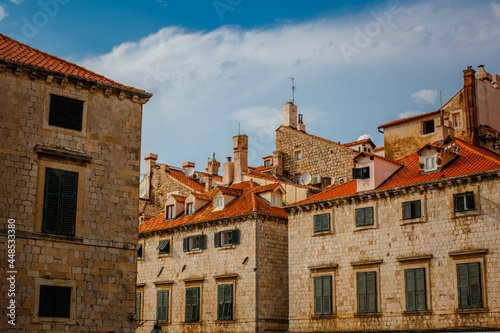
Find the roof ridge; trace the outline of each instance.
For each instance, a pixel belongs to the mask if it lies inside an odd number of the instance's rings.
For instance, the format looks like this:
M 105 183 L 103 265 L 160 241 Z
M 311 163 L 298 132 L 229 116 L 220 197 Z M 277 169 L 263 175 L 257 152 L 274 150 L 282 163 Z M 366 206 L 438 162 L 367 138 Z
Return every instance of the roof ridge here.
M 282 125 L 277 129 L 282 128 L 286 128 L 294 131 L 298 133 L 302 134 L 328 142 L 340 147 L 354 151 L 354 150 L 339 143 L 317 136 L 304 132 L 298 130 L 287 126 Z

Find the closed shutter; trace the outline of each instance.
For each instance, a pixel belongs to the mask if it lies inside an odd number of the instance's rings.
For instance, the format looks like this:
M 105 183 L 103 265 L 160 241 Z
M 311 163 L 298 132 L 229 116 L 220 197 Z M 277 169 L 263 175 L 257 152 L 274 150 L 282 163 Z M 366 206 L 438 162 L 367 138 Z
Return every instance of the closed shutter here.
M 406 305 L 406 311 L 416 311 L 415 292 L 415 271 L 412 269 L 408 269 L 410 270 L 405 270 L 405 283 Z
M 49 125 L 61 127 L 81 131 L 82 129 L 83 107 L 84 102 L 64 97 L 55 95 L 51 95 L 50 107 L 49 116 Z
M 330 214 L 328 213 L 326 214 L 322 214 L 321 217 L 321 227 L 322 231 L 325 231 L 330 230 Z
M 43 213 L 42 232 L 44 233 L 57 234 L 58 230 L 59 218 L 59 211 L 60 191 L 61 175 L 59 170 L 54 169 L 50 168 L 46 168 L 45 173 L 44 205 L 43 209 Z
M 411 204 L 410 202 L 407 202 L 403 203 L 403 218 L 404 220 L 413 218 L 412 217 Z
M 71 287 L 53 287 L 56 288 L 56 300 L 55 317 L 65 318 L 69 318 L 70 317 L 71 295 Z
M 168 307 L 169 291 L 167 290 L 161 290 L 157 291 L 157 320 L 165 322 L 168 321 Z
M 358 313 L 366 313 L 367 311 L 366 296 L 366 274 L 364 273 L 358 273 L 356 274 L 357 282 L 357 299 Z
M 189 251 L 189 240 L 187 237 L 183 239 L 183 251 L 185 252 Z
M 78 177 L 78 173 L 74 172 L 64 171 L 62 179 L 62 187 L 61 210 L 61 221 L 60 234 L 70 236 L 74 236 L 75 230 L 76 211 L 77 201 Z
M 206 249 L 206 235 L 202 234 L 204 235 L 199 235 L 199 248 L 202 249 Z
M 185 320 L 186 322 L 190 322 L 193 321 L 193 288 L 186 288 L 185 294 L 186 299 L 185 300 Z
M 458 290 L 458 294 L 459 308 L 461 309 L 465 309 L 469 308 L 468 299 L 469 278 L 468 273 L 467 264 L 458 264 L 457 267 L 457 274 Z
M 216 247 L 216 248 L 221 246 L 220 244 L 221 234 L 222 233 L 218 232 L 214 234 L 214 247 Z
M 425 268 L 418 268 L 420 269 L 415 269 L 415 281 L 416 297 L 415 295 L 416 303 L 416 310 L 419 311 L 423 311 L 427 310 L 426 299 L 426 291 L 425 272 Z
M 465 210 L 465 204 L 464 206 L 465 201 L 462 195 L 458 194 L 455 194 L 454 197 L 454 208 L 455 212 L 461 212 Z
M 235 245 L 239 244 L 240 240 L 240 231 L 238 229 L 234 229 L 233 231 L 232 229 L 232 244 Z
M 412 202 L 412 218 L 420 218 L 421 216 L 421 203 L 419 199 L 418 201 L 416 201 Z
M 83 103 L 84 102 L 76 100 L 70 99 L 68 99 L 67 120 L 67 128 L 80 131 L 82 130 Z
M 223 320 L 224 316 L 224 285 L 218 285 L 217 288 L 217 320 Z
M 39 312 L 38 315 L 41 317 L 53 317 L 54 315 L 55 303 L 55 290 L 50 286 L 45 286 L 41 285 L 40 288 Z
M 364 213 L 363 209 L 356 209 L 355 213 L 356 217 L 356 227 L 360 227 L 364 226 Z
M 135 306 L 136 310 L 136 321 L 139 322 L 140 322 L 141 318 L 141 292 L 136 292 L 136 302 Z
M 320 232 L 321 230 L 321 219 L 320 215 L 315 215 L 314 218 L 314 232 Z
M 374 224 L 373 211 L 373 207 L 366 207 L 368 208 L 364 208 L 364 214 L 365 222 L 365 226 L 373 225 Z
M 226 320 L 232 320 L 233 297 L 233 286 L 232 284 L 228 284 L 224 286 L 224 300 L 223 319 Z
M 318 277 L 314 278 L 314 311 L 315 315 L 321 315 L 322 313 L 322 282 L 321 277 Z
M 376 273 L 374 272 L 367 272 L 366 275 L 366 283 L 367 305 L 367 312 L 372 313 L 378 312 L 377 311 L 377 301 L 376 280 Z
M 322 279 L 323 284 L 322 301 L 323 314 L 326 315 L 332 314 L 332 277 L 330 276 L 326 276 L 322 277 Z
M 481 280 L 480 271 L 480 263 L 476 262 L 476 263 L 468 263 L 469 273 L 470 295 L 470 308 L 481 308 L 482 306 Z
M 192 317 L 193 321 L 198 321 L 199 319 L 199 307 L 200 299 L 199 301 L 200 295 L 199 296 L 200 288 L 198 287 L 194 288 L 192 288 L 193 290 L 193 306 Z
M 473 192 L 467 192 L 466 195 L 467 210 L 473 210 L 475 209 L 474 194 Z

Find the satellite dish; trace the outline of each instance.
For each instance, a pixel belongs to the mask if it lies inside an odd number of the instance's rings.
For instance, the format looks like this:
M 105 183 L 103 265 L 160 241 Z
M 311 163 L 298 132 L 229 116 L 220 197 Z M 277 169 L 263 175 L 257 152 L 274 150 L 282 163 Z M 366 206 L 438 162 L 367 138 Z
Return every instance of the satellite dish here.
M 194 176 L 193 175 L 195 171 L 196 170 L 192 167 L 190 167 L 185 171 L 187 172 L 185 172 L 188 177 Z
M 311 182 L 312 178 L 310 174 L 307 173 L 301 176 L 300 176 L 299 180 L 299 184 L 302 185 L 309 185 Z
M 139 198 L 143 198 L 146 194 L 147 191 L 146 188 L 142 188 L 141 190 L 140 188 L 139 197 Z

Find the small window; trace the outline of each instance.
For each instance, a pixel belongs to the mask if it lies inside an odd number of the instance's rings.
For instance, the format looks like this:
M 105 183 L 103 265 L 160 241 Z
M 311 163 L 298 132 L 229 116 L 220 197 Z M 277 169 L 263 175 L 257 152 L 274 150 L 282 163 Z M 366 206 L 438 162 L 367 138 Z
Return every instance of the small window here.
M 80 131 L 82 130 L 83 106 L 84 102 L 73 99 L 60 96 L 56 95 L 50 95 L 49 125 Z
M 220 198 L 216 198 L 215 201 L 215 207 L 218 208 L 222 208 L 223 206 L 223 199 L 221 196 Z
M 273 192 L 272 197 L 272 205 L 275 206 L 281 206 L 281 195 L 278 194 L 274 194 Z
M 186 288 L 185 293 L 185 322 L 199 322 L 200 306 L 200 287 L 193 287 L 191 288 Z
M 174 219 L 175 217 L 174 210 L 174 206 L 172 205 L 166 207 L 166 219 Z
M 326 214 L 315 215 L 314 218 L 314 232 L 319 232 L 326 231 L 330 230 L 330 213 L 326 213 Z
M 265 160 L 264 163 L 264 167 L 270 167 L 271 165 L 271 160 Z
M 40 285 L 39 311 L 38 316 L 43 317 L 70 318 L 71 294 L 71 287 L 50 286 L 46 285 Z
M 239 238 L 240 234 L 238 229 L 233 229 L 235 230 L 231 230 L 219 232 L 214 234 L 214 246 L 217 247 L 222 247 L 231 245 L 235 245 L 239 244 L 240 236 Z
M 169 290 L 158 290 L 157 293 L 157 314 L 156 318 L 158 322 L 168 322 L 168 318 L 169 298 Z
M 314 278 L 314 315 L 332 315 L 332 276 L 321 276 Z
M 421 216 L 421 204 L 420 200 L 416 200 L 418 201 L 404 202 L 403 205 L 403 220 L 407 220 L 411 219 L 420 218 Z
M 482 308 L 482 290 L 481 281 L 480 262 L 473 262 L 471 263 L 457 264 L 458 299 L 459 307 L 461 309 L 473 309 Z
M 369 167 L 364 167 L 362 168 L 353 168 L 352 171 L 352 178 L 355 179 L 365 179 L 370 178 L 370 172 Z
M 453 127 L 460 127 L 461 125 L 460 114 L 458 113 L 456 114 L 454 114 L 452 118 L 453 123 Z
M 143 256 L 143 245 L 141 244 L 138 245 L 137 256 L 138 258 L 142 258 Z
M 75 232 L 75 226 L 77 206 L 78 173 L 59 169 L 45 168 L 45 175 L 44 201 L 43 205 L 42 233 L 70 236 L 74 236 Z
M 472 192 L 465 192 L 467 193 L 455 194 L 454 197 L 454 211 L 457 212 L 463 212 L 468 211 L 475 210 L 474 193 Z
M 426 287 L 425 268 L 419 268 L 417 269 L 409 269 L 405 270 L 405 283 L 406 305 L 406 311 L 427 311 L 426 291 Z
M 437 169 L 436 164 L 436 158 L 435 156 L 431 156 L 429 157 L 425 157 L 424 160 L 424 170 L 427 171 L 432 171 Z
M 217 320 L 233 320 L 233 284 L 221 284 L 217 286 Z
M 374 216 L 373 207 L 367 207 L 365 208 L 356 209 L 355 211 L 356 221 L 356 227 L 370 226 L 374 225 Z
M 434 133 L 435 131 L 434 124 L 434 120 L 430 120 L 422 123 L 422 134 L 427 134 Z
M 161 242 L 160 240 L 158 247 L 155 249 L 158 250 L 160 255 L 163 254 L 169 254 L 170 252 L 170 240 L 162 240 Z
M 193 203 L 188 203 L 186 206 L 186 214 L 188 215 L 192 215 L 194 212 L 193 207 Z
M 184 238 L 183 241 L 183 248 L 184 252 L 192 251 L 196 250 L 205 249 L 206 247 L 206 235 L 196 235 L 198 236 L 193 236 Z
M 302 153 L 301 151 L 297 151 L 296 153 L 295 151 L 295 159 L 297 160 L 301 160 L 302 158 Z
M 356 274 L 357 282 L 357 307 L 358 313 L 362 314 L 367 313 L 377 313 L 377 299 L 376 276 L 376 272 L 361 272 Z

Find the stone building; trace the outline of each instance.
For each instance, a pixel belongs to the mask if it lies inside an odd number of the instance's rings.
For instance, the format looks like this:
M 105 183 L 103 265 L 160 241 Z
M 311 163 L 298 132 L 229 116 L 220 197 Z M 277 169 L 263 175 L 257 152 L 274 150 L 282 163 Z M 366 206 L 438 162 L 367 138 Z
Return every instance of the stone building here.
M 0 273 L 3 277 L 14 276 L 16 281 L 12 285 L 2 282 L 0 332 L 133 332 L 136 272 L 137 220 L 142 108 L 152 95 L 143 91 L 120 84 L 79 66 L 37 50 L 0 34 L 0 128 L 2 135 L 0 146 L 0 170 L 1 174 L 0 203 L 2 245 L 10 246 L 15 234 L 15 254 L 9 254 L 5 247 L 0 252 L 1 262 Z M 8 323 L 6 315 L 15 313 L 15 326 Z M 14 310 L 7 308 L 14 301 Z
M 366 152 L 359 152 L 353 159 L 353 179 L 341 185 L 328 188 L 320 193 L 286 207 L 288 214 L 289 284 L 289 332 L 385 331 L 413 331 L 475 329 L 500 329 L 500 291 L 499 287 L 500 263 L 500 156 L 454 137 L 449 137 L 438 143 L 425 145 L 418 150 L 398 160 L 392 160 Z
M 487 73 L 483 66 L 479 66 L 477 74 L 471 67 L 464 71 L 464 85 L 462 89 L 438 110 L 411 117 L 392 121 L 378 127 L 379 131 L 383 130 L 384 138 L 385 156 L 394 159 L 400 158 L 414 151 L 424 144 L 441 140 L 449 135 L 449 130 L 453 129 L 456 137 L 500 154 L 500 76 Z

